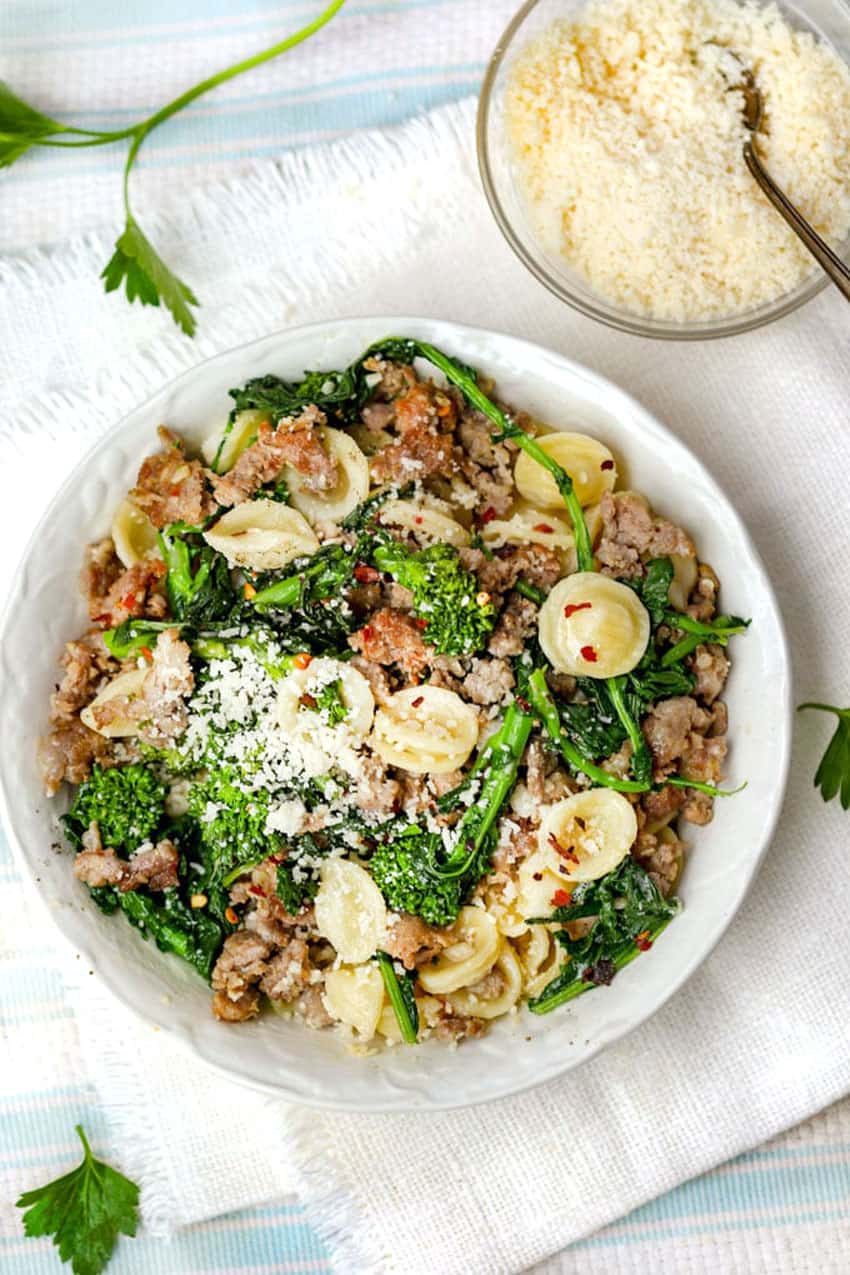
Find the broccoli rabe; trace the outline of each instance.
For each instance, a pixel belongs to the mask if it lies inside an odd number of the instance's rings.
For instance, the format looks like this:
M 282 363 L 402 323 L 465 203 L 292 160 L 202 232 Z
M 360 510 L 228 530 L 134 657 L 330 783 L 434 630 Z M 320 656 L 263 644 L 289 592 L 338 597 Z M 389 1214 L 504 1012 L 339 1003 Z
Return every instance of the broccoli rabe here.
M 238 602 L 233 586 L 227 560 L 202 539 L 199 528 L 182 523 L 173 523 L 158 533 L 159 548 L 167 569 L 166 588 L 173 617 L 177 620 L 197 627 L 207 623 L 224 620 L 232 613 Z
M 81 845 L 82 837 L 92 822 L 97 823 L 102 843 L 120 854 L 128 855 L 144 841 L 152 839 L 164 816 L 165 787 L 150 767 L 139 763 L 124 766 L 116 766 L 105 770 L 95 766 L 90 777 L 78 788 L 69 811 L 61 818 L 68 840 L 77 848 Z
M 516 782 L 517 772 L 533 723 L 532 717 L 514 704 L 508 708 L 501 726 L 487 742 L 475 770 L 477 791 L 463 816 L 452 832 L 454 848 L 448 855 L 441 835 L 412 824 L 379 845 L 370 861 L 371 872 L 391 909 L 420 916 L 431 925 L 446 925 L 455 920 L 461 907 L 479 880 L 488 870 L 496 836 L 496 821 Z M 468 795 L 470 786 L 465 782 L 461 787 Z
M 198 853 L 204 865 L 204 881 L 211 886 L 221 886 L 240 864 L 261 862 L 278 849 L 279 839 L 266 835 L 265 826 L 269 811 L 269 793 L 263 790 L 249 792 L 238 786 L 230 767 L 219 766 L 206 777 L 192 784 L 188 796 L 188 814 L 198 821 L 200 839 Z
M 476 577 L 462 566 L 455 548 L 444 544 L 435 544 L 417 552 L 394 540 L 374 545 L 371 561 L 378 570 L 390 573 L 398 583 L 412 592 L 414 613 L 425 623 L 424 637 L 438 654 L 460 655 L 472 653 L 483 646 L 494 625 L 496 612 L 489 595 L 480 591 Z
M 560 922 L 565 928 L 556 932 L 556 939 L 567 952 L 567 958 L 559 973 L 528 1006 L 534 1013 L 545 1014 L 596 986 L 610 983 L 617 972 L 649 948 L 680 908 L 679 900 L 664 898 L 646 871 L 628 855 L 619 866 L 598 880 L 578 884 L 573 888 L 568 903 L 556 909 L 550 917 L 532 918 L 532 923 Z M 590 928 L 575 940 L 571 938 L 566 925 L 580 919 L 593 919 Z

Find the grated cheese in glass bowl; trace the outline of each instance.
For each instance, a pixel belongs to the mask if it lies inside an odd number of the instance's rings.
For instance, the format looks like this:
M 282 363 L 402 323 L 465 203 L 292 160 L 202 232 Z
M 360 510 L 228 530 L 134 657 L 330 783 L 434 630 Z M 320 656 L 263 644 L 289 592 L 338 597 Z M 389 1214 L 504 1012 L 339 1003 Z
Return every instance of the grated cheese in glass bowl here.
M 731 88 L 723 50 L 731 48 L 754 73 L 764 97 L 767 117 L 757 145 L 769 169 L 803 213 L 846 260 L 850 255 L 850 16 L 842 0 L 810 0 L 764 5 L 742 0 L 528 0 L 500 39 L 485 76 L 478 113 L 478 153 L 484 188 L 497 222 L 511 247 L 537 278 L 562 300 L 593 318 L 634 334 L 671 339 L 703 339 L 745 332 L 787 314 L 816 295 L 828 280 L 762 194 L 743 163 L 742 95 Z

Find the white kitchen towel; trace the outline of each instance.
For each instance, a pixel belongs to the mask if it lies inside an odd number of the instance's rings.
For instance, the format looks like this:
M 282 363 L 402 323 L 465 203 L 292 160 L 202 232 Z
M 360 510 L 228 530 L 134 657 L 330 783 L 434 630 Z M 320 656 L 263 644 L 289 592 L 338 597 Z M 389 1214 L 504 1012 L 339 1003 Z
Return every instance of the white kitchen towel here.
M 285 325 L 344 314 L 420 312 L 505 329 L 556 348 L 616 379 L 671 425 L 710 466 L 746 519 L 778 588 L 789 626 L 800 696 L 850 702 L 846 639 L 850 618 L 845 566 L 850 514 L 846 497 L 848 314 L 841 298 L 827 294 L 781 323 L 729 342 L 682 345 L 651 343 L 603 329 L 565 309 L 531 280 L 503 243 L 484 204 L 474 169 L 471 103 L 382 136 L 368 136 L 256 168 L 247 180 L 199 193 L 172 219 L 149 218 L 150 234 L 204 302 L 197 342 L 176 335 L 164 313 L 127 309 L 120 298 L 103 296 L 96 274 L 109 244 L 106 233 L 0 265 L 0 437 L 4 446 L 0 538 L 11 553 L 82 446 L 171 374 L 230 344 Z M 306 1111 L 257 1098 L 201 1070 L 159 1034 L 140 1028 L 88 981 L 72 993 L 93 1081 L 125 1134 L 126 1163 L 141 1179 L 147 1219 L 161 1229 L 244 1205 L 246 1180 L 263 1199 L 294 1182 L 343 1271 L 479 1275 L 520 1270 L 657 1194 L 790 1126 L 850 1090 L 850 934 L 846 922 L 848 816 L 821 803 L 810 782 L 830 724 L 805 717 L 797 730 L 790 791 L 773 846 L 751 896 L 717 951 L 665 1009 L 633 1035 L 561 1081 L 515 1099 L 450 1115 L 363 1117 Z M 560 1270 L 580 1269 L 580 1257 L 564 1256 Z M 193 1160 L 205 1166 L 193 1183 Z

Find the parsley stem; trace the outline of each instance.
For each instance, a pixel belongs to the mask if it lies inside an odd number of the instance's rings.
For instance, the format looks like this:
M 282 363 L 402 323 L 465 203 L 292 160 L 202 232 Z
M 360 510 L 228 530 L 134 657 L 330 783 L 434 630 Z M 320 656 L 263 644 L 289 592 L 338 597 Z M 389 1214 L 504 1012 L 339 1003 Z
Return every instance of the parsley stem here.
M 343 6 L 346 0 L 334 0 L 311 22 L 273 46 L 209 77 L 185 92 L 153 114 L 140 126 L 141 134 L 139 141 L 160 124 L 206 93 L 241 74 L 275 58 L 306 40 L 328 23 Z

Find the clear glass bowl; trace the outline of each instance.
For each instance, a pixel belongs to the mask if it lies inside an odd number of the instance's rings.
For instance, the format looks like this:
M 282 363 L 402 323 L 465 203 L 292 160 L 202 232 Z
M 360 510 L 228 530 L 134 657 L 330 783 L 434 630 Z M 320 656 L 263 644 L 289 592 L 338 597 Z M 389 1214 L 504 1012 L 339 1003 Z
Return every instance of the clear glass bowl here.
M 701 340 L 744 333 L 788 314 L 817 295 L 829 282 L 819 268 L 793 291 L 750 310 L 710 320 L 680 322 L 649 317 L 621 308 L 594 291 L 564 259 L 545 250 L 534 234 L 522 195 L 516 184 L 506 132 L 504 109 L 507 83 L 515 55 L 559 18 L 571 17 L 585 7 L 586 0 L 527 0 L 508 26 L 490 59 L 481 91 L 477 122 L 477 145 L 480 170 L 487 199 L 501 231 L 520 260 L 556 296 L 579 311 L 606 324 L 632 334 L 665 339 Z M 844 61 L 850 63 L 850 8 L 845 0 L 782 0 L 779 6 L 794 26 L 811 31 L 831 44 Z M 850 239 L 836 250 L 850 263 Z

